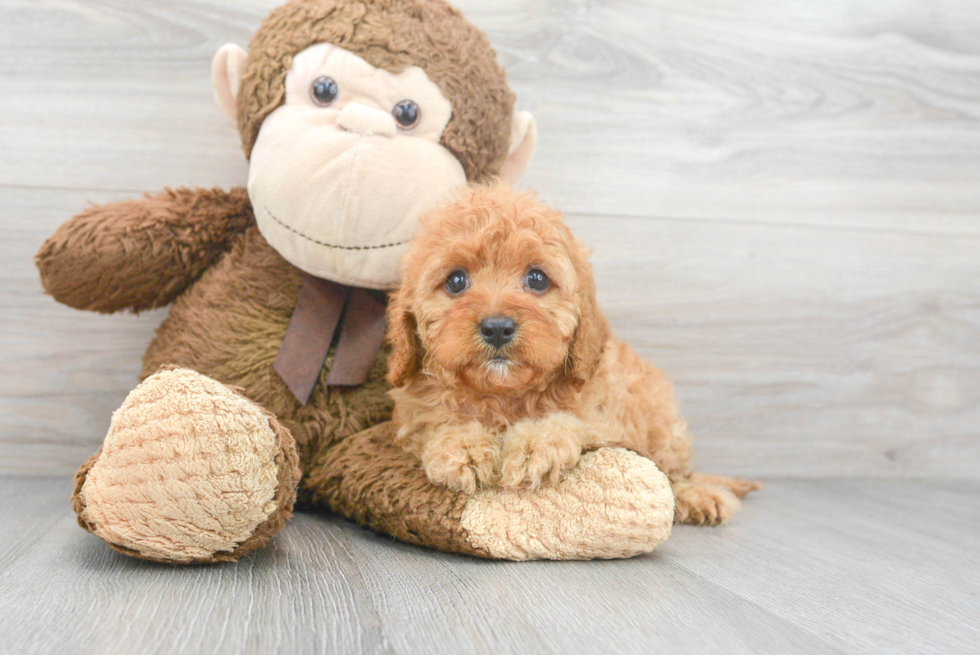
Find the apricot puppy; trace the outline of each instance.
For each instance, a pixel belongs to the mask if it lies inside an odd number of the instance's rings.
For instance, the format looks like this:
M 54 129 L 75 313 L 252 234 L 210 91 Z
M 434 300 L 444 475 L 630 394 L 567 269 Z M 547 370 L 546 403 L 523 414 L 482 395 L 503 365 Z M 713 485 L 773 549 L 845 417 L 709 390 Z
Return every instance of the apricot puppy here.
M 628 447 L 652 459 L 672 481 L 678 522 L 713 524 L 727 520 L 739 508 L 739 499 L 762 485 L 756 482 L 694 473 L 690 470 L 691 438 L 678 412 L 670 380 L 614 337 L 597 300 L 588 251 L 564 224 L 560 213 L 538 202 L 532 194 L 516 194 L 503 184 L 468 188 L 456 199 L 424 215 L 412 246 L 402 261 L 403 282 L 389 305 L 389 336 L 393 349 L 388 361 L 398 445 L 418 456 L 431 482 L 469 493 L 482 486 L 534 487 L 559 480 L 563 472 L 575 465 L 583 451 L 608 444 Z

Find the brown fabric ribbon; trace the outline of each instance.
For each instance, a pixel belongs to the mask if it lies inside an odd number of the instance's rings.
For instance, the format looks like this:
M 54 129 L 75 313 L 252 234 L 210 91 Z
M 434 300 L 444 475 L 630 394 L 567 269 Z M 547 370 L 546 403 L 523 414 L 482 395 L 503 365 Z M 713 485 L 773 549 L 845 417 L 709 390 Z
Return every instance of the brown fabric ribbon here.
M 357 386 L 366 381 L 384 341 L 386 296 L 384 292 L 348 286 L 307 275 L 276 360 L 274 368 L 300 403 L 306 405 L 323 368 L 329 349 L 336 335 L 337 341 L 334 357 L 326 382 L 330 386 Z

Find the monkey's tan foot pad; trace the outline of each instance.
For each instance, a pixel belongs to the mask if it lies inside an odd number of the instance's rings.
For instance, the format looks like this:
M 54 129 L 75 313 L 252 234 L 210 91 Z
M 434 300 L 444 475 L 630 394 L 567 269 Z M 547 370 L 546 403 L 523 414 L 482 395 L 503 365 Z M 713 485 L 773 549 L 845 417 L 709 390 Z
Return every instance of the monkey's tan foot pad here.
M 119 551 L 142 559 L 181 564 L 233 561 L 268 542 L 291 515 L 300 474 L 295 444 L 289 432 L 268 412 L 233 389 L 190 369 L 163 369 L 140 384 L 113 415 L 109 431 L 101 449 L 77 471 L 72 502 L 80 524 Z
M 460 522 L 467 532 L 470 544 L 487 552 L 494 558 L 517 560 L 546 559 L 572 560 L 626 558 L 650 552 L 670 536 L 674 515 L 674 499 L 668 479 L 651 460 L 621 448 L 604 448 L 584 454 L 576 466 L 555 486 L 536 489 L 503 490 L 497 489 L 479 492 L 465 503 Z
M 542 559 L 606 559 L 630 557 L 651 551 L 669 536 L 674 518 L 674 499 L 669 482 L 651 460 L 619 448 L 605 448 L 583 455 L 578 464 L 554 487 L 512 490 L 488 489 L 472 496 L 430 483 L 416 458 L 393 443 L 396 431 L 390 421 L 347 437 L 319 454 L 304 485 L 313 493 L 313 500 L 365 526 L 408 542 L 449 552 L 464 553 L 487 558 L 519 560 Z

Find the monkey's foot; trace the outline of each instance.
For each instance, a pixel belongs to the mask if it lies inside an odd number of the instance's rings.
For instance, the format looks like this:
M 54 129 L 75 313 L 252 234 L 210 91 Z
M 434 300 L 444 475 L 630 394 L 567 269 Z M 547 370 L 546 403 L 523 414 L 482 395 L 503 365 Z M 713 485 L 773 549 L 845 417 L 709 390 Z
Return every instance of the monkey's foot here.
M 189 369 L 166 369 L 150 376 L 132 392 L 113 416 L 110 429 L 101 449 L 77 471 L 72 500 L 80 525 L 106 541 L 113 549 L 141 559 L 182 564 L 233 561 L 268 542 L 290 516 L 300 475 L 295 445 L 290 434 L 272 415 L 231 388 Z
M 305 484 L 316 501 L 367 527 L 408 542 L 447 551 L 498 559 L 522 560 L 541 559 L 605 559 L 630 557 L 651 551 L 669 536 L 674 518 L 674 502 L 669 482 L 652 461 L 621 448 L 604 448 L 584 454 L 556 485 L 538 489 L 487 489 L 471 495 L 430 483 L 417 458 L 393 444 L 395 430 L 389 422 L 348 437 L 324 450 L 317 459 Z

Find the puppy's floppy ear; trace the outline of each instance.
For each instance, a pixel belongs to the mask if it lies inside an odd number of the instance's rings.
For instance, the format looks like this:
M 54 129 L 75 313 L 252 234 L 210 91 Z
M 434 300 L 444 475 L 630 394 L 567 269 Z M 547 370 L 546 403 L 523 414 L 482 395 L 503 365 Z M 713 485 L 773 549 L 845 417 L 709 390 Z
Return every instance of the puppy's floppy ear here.
M 572 242 L 569 247 L 579 280 L 578 303 L 581 312 L 578 325 L 572 339 L 566 364 L 566 372 L 576 383 L 584 383 L 594 375 L 604 348 L 611 335 L 611 329 L 607 319 L 598 304 L 596 296 L 596 287 L 591 264 L 588 260 L 588 250 L 573 236 L 569 234 Z
M 387 337 L 392 346 L 392 351 L 388 359 L 388 370 L 386 378 L 393 386 L 398 387 L 404 385 L 408 378 L 416 374 L 421 368 L 421 345 L 418 338 L 415 318 L 411 311 L 411 290 L 404 284 L 400 289 L 392 294 L 387 308 L 388 320 Z

